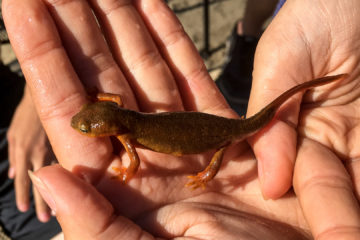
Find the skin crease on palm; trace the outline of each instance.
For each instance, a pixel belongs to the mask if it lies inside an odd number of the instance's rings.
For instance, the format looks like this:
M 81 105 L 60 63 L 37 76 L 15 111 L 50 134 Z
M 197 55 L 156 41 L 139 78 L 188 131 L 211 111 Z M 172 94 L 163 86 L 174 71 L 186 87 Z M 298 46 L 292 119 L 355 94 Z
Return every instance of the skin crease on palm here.
M 227 105 L 210 78 L 196 50 L 171 11 L 160 1 L 89 1 L 102 27 L 100 31 L 87 2 L 79 1 L 3 0 L 4 19 L 13 46 L 29 85 L 38 113 L 61 165 L 86 181 L 81 180 L 58 166 L 44 168 L 36 173 L 54 199 L 57 217 L 68 239 L 109 239 L 109 236 L 128 239 L 140 239 L 185 237 L 203 239 L 290 239 L 310 238 L 310 232 L 318 239 L 359 239 L 360 222 L 358 201 L 356 132 L 358 120 L 356 113 L 357 109 L 359 62 L 358 55 L 359 29 L 350 25 L 360 21 L 358 1 L 332 1 L 289 0 L 263 35 L 256 54 L 254 73 L 254 84 L 249 105 L 249 116 L 256 112 L 278 95 L 292 86 L 319 76 L 351 73 L 350 77 L 338 83 L 316 89 L 304 95 L 304 104 L 299 114 L 300 94 L 282 107 L 272 124 L 249 141 L 253 146 L 259 165 L 246 142 L 234 145 L 226 152 L 223 165 L 218 175 L 205 190 L 190 191 L 184 187 L 186 176 L 200 170 L 207 164 L 210 154 L 182 157 L 174 157 L 149 151 L 138 151 L 142 162 L 139 174 L 125 186 L 111 179 L 111 166 L 119 166 L 120 157 L 114 154 L 110 139 L 86 138 L 70 128 L 70 119 L 87 100 L 84 88 L 95 86 L 102 91 L 120 94 L 127 108 L 149 112 L 183 110 L 196 110 L 229 117 L 236 117 Z M 262 195 L 276 199 L 289 190 L 292 182 L 297 198 L 291 190 L 279 200 L 265 200 Z M 121 155 L 125 164 L 127 155 Z M 106 35 L 107 46 L 101 33 Z M 258 164 L 260 169 L 259 180 L 257 173 Z M 313 23 L 321 23 L 320 28 Z

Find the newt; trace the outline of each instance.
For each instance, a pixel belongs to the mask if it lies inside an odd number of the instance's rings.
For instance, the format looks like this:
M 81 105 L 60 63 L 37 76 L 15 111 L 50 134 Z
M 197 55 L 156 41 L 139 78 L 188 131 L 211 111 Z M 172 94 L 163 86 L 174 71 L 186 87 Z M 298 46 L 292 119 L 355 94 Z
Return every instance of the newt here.
M 188 176 L 191 180 L 186 186 L 194 188 L 205 187 L 206 183 L 213 179 L 219 170 L 225 150 L 232 143 L 243 140 L 265 127 L 274 117 L 277 110 L 282 104 L 295 94 L 301 91 L 318 86 L 327 84 L 347 76 L 347 74 L 334 75 L 312 80 L 293 87 L 282 94 L 257 113 L 249 118 L 233 119 L 200 112 L 185 112 L 143 113 L 123 108 L 120 96 L 115 94 L 103 93 L 97 93 L 97 102 L 85 104 L 80 111 L 71 118 L 71 126 L 83 134 L 94 137 L 101 137 L 116 136 L 121 142 L 130 158 L 129 167 L 113 168 L 120 174 L 116 177 L 125 183 L 137 172 L 140 162 L 135 146 L 140 146 L 154 151 L 178 156 L 186 154 L 196 154 L 216 149 L 216 151 L 207 167 L 202 171 L 193 176 Z

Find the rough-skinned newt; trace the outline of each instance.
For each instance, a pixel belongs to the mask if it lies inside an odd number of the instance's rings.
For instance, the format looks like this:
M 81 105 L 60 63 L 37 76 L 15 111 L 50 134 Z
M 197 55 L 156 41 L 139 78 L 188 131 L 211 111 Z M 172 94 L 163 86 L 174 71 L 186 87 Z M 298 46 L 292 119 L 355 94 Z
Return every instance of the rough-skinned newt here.
M 102 93 L 97 94 L 97 102 L 87 104 L 71 119 L 71 126 L 79 132 L 88 136 L 99 137 L 116 136 L 123 145 L 131 160 L 128 168 L 122 167 L 121 169 L 113 168 L 119 172 L 118 178 L 126 183 L 137 171 L 140 163 L 135 147 L 138 144 L 153 151 L 171 154 L 178 156 L 185 154 L 193 154 L 202 153 L 213 149 L 217 150 L 209 164 L 205 169 L 194 176 L 189 176 L 192 180 L 186 185 L 193 188 L 204 187 L 207 182 L 214 178 L 220 168 L 224 152 L 227 146 L 236 141 L 240 141 L 254 134 L 268 124 L 273 118 L 278 108 L 293 95 L 301 91 L 318 86 L 330 83 L 334 81 L 347 76 L 347 73 L 334 76 L 329 76 L 312 80 L 296 86 L 286 91 L 257 113 L 251 117 L 246 119 L 232 119 L 200 112 L 174 112 L 152 113 L 144 113 L 122 108 L 122 104 L 120 96 L 114 94 Z

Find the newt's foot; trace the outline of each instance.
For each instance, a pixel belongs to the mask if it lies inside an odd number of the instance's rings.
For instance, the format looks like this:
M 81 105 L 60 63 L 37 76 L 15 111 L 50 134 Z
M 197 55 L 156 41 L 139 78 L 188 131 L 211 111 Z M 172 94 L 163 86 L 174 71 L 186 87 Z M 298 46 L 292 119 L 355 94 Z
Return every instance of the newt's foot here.
M 117 179 L 121 181 L 121 182 L 125 184 L 131 179 L 132 175 L 129 174 L 127 170 L 127 168 L 123 167 L 119 168 L 117 167 L 113 167 L 111 168 L 119 174 L 117 175 L 112 177 L 113 179 Z
M 204 190 L 206 187 L 206 183 L 209 182 L 205 179 L 203 174 L 201 173 L 199 173 L 195 176 L 187 176 L 187 177 L 192 180 L 188 182 L 185 186 L 185 187 L 189 187 L 193 190 L 194 190 L 200 187 Z
M 221 165 L 223 155 L 226 148 L 226 146 L 221 148 L 216 152 L 212 158 L 210 163 L 209 164 L 204 170 L 200 172 L 195 176 L 189 176 L 187 177 L 193 180 L 191 181 L 184 186 L 188 187 L 191 187 L 193 190 L 199 187 L 202 187 L 202 189 L 205 189 L 206 183 L 213 179 L 216 175 Z

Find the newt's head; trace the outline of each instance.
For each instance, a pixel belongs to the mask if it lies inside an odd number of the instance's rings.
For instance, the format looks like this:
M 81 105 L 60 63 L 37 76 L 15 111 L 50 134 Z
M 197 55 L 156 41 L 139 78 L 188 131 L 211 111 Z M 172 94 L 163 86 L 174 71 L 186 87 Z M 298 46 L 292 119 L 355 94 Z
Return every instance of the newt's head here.
M 81 133 L 88 136 L 97 137 L 110 136 L 122 134 L 129 131 L 122 125 L 118 118 L 119 114 L 119 109 L 116 103 L 110 102 L 94 102 L 96 103 L 87 104 L 83 106 L 79 113 L 78 113 L 72 117 L 71 124 L 72 127 Z

